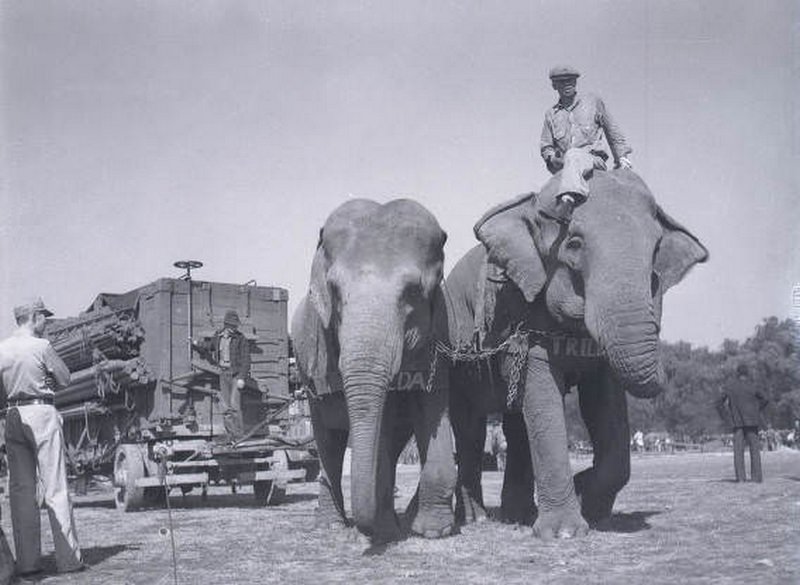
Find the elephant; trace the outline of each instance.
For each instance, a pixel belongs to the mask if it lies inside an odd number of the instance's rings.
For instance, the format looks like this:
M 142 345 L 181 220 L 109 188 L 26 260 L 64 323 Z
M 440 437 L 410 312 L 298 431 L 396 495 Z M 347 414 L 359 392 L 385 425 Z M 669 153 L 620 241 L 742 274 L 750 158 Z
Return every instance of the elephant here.
M 431 538 L 447 536 L 455 529 L 453 498 L 457 475 L 453 450 L 454 442 L 448 412 L 448 369 L 430 370 L 433 344 L 449 335 L 447 309 L 441 289 L 446 235 L 432 214 L 419 203 L 405 198 L 383 203 L 354 198 L 333 211 L 322 228 L 312 265 L 309 292 L 296 309 L 291 328 L 300 378 L 312 391 L 311 409 L 312 423 L 321 464 L 317 522 L 328 527 L 347 527 L 341 482 L 344 456 L 349 437 L 351 449 L 351 501 L 354 525 L 375 544 L 400 538 L 408 527 L 401 527 L 394 508 L 395 469 L 398 458 L 413 433 L 419 450 L 421 470 L 417 492 L 405 515 L 412 533 Z
M 616 496 L 631 476 L 626 392 L 637 397 L 655 397 L 666 383 L 658 349 L 663 295 L 696 264 L 707 260 L 708 252 L 698 239 L 662 210 L 641 178 L 629 169 L 594 173 L 589 182 L 591 196 L 564 219 L 548 215 L 556 196 L 554 176 L 538 193 L 526 194 L 488 211 L 474 228 L 480 243 L 461 258 L 445 280 L 445 292 L 452 314 L 451 343 L 484 356 L 481 366 L 459 361 L 451 370 L 451 416 L 456 440 L 459 478 L 457 513 L 460 522 L 485 517 L 481 487 L 481 453 L 484 442 L 487 412 L 503 412 L 507 449 L 500 513 L 510 521 L 529 523 L 535 518 L 534 533 L 544 538 L 578 536 L 610 516 Z M 569 461 L 563 398 L 576 385 L 582 415 L 594 448 L 593 466 L 572 477 Z M 538 506 L 534 504 L 534 475 Z

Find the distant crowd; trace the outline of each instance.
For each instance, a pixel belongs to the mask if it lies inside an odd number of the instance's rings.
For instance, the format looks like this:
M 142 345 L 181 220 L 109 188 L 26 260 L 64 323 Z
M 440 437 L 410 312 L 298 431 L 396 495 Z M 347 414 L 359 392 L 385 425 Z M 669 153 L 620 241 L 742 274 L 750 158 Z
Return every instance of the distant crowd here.
M 669 432 L 645 432 L 638 430 L 631 435 L 630 444 L 631 452 L 673 452 L 677 450 L 693 450 L 712 451 L 715 447 L 732 448 L 734 440 L 732 432 L 714 435 L 705 435 L 694 439 L 687 437 L 673 437 Z M 773 451 L 783 448 L 791 448 L 800 450 L 800 421 L 797 421 L 794 429 L 776 429 L 770 428 L 758 431 L 758 437 L 762 447 L 768 451 Z M 580 440 L 573 444 L 574 451 L 580 451 L 590 445 L 582 445 Z

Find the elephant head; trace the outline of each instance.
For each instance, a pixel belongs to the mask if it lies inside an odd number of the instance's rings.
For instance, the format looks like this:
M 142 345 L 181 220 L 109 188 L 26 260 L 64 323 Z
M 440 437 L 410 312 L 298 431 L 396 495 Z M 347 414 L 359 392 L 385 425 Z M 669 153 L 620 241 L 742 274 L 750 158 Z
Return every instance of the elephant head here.
M 489 263 L 510 279 L 527 302 L 544 302 L 550 315 L 561 325 L 585 327 L 602 348 L 618 378 L 633 396 L 650 397 L 657 395 L 663 387 L 663 372 L 658 353 L 662 296 L 668 289 L 679 282 L 694 264 L 707 260 L 708 252 L 692 234 L 671 218 L 658 206 L 644 182 L 634 172 L 621 170 L 596 174 L 590 181 L 591 195 L 586 202 L 576 208 L 568 222 L 558 222 L 548 215 L 546 202 L 555 198 L 554 182 L 547 183 L 539 195 L 524 196 L 487 214 L 475 227 L 476 235 L 487 248 Z
M 405 371 L 408 362 L 429 365 L 429 344 L 434 336 L 446 335 L 446 312 L 440 287 L 442 276 L 446 235 L 434 217 L 421 204 L 400 198 L 382 205 L 372 201 L 359 199 L 346 202 L 332 213 L 322 229 L 312 266 L 310 287 L 305 310 L 315 316 L 313 325 L 306 324 L 296 343 L 311 345 L 311 358 L 305 366 L 306 373 L 317 385 L 326 384 L 344 392 L 350 424 L 352 508 L 356 525 L 364 533 L 371 534 L 377 509 L 376 478 L 385 462 L 384 413 L 388 389 L 402 367 Z

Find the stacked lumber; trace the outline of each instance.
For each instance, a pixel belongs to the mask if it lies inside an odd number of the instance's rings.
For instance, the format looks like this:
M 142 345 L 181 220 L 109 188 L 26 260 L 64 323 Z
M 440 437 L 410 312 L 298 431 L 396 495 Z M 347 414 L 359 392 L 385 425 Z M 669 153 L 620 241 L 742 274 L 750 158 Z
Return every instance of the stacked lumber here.
M 93 312 L 81 317 L 58 321 L 54 326 L 48 327 L 48 336 L 54 348 L 71 371 L 77 371 L 88 367 L 102 359 L 124 359 L 137 356 L 144 337 L 144 331 L 138 322 L 127 312 L 117 312 L 107 309 L 102 311 Z
M 105 307 L 76 317 L 54 321 L 48 327 L 47 334 L 55 350 L 64 361 L 71 373 L 71 379 L 68 387 L 55 392 L 55 405 L 60 408 L 73 406 L 99 399 L 100 403 L 117 402 L 122 400 L 123 390 L 145 386 L 154 379 L 143 358 L 139 357 L 139 349 L 144 337 L 144 330 L 130 311 L 115 311 Z
M 57 407 L 64 406 L 97 398 L 104 399 L 111 394 L 119 394 L 123 388 L 144 385 L 153 379 L 143 359 L 139 358 L 134 358 L 129 360 L 108 360 L 91 367 L 73 373 L 68 387 L 55 393 L 55 402 Z

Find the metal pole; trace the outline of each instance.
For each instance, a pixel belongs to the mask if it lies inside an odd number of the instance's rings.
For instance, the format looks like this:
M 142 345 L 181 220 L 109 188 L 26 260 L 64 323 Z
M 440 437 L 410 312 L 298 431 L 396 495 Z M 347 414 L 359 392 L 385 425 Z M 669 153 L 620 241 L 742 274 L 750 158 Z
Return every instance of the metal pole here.
M 191 363 L 192 347 L 193 323 L 193 306 L 192 301 L 193 297 L 192 290 L 192 282 L 191 271 L 202 267 L 203 263 L 196 260 L 183 260 L 174 262 L 175 267 L 186 270 L 185 274 L 181 276 L 181 279 L 187 281 L 188 285 L 188 320 L 188 341 L 189 360 Z
M 196 260 L 184 260 L 173 263 L 175 267 L 183 269 L 187 272 L 180 278 L 188 283 L 187 308 L 187 322 L 188 330 L 187 345 L 189 370 L 192 370 L 193 334 L 193 296 L 191 271 L 202 267 L 203 263 Z M 187 390 L 187 400 L 192 408 L 193 403 L 191 390 Z

